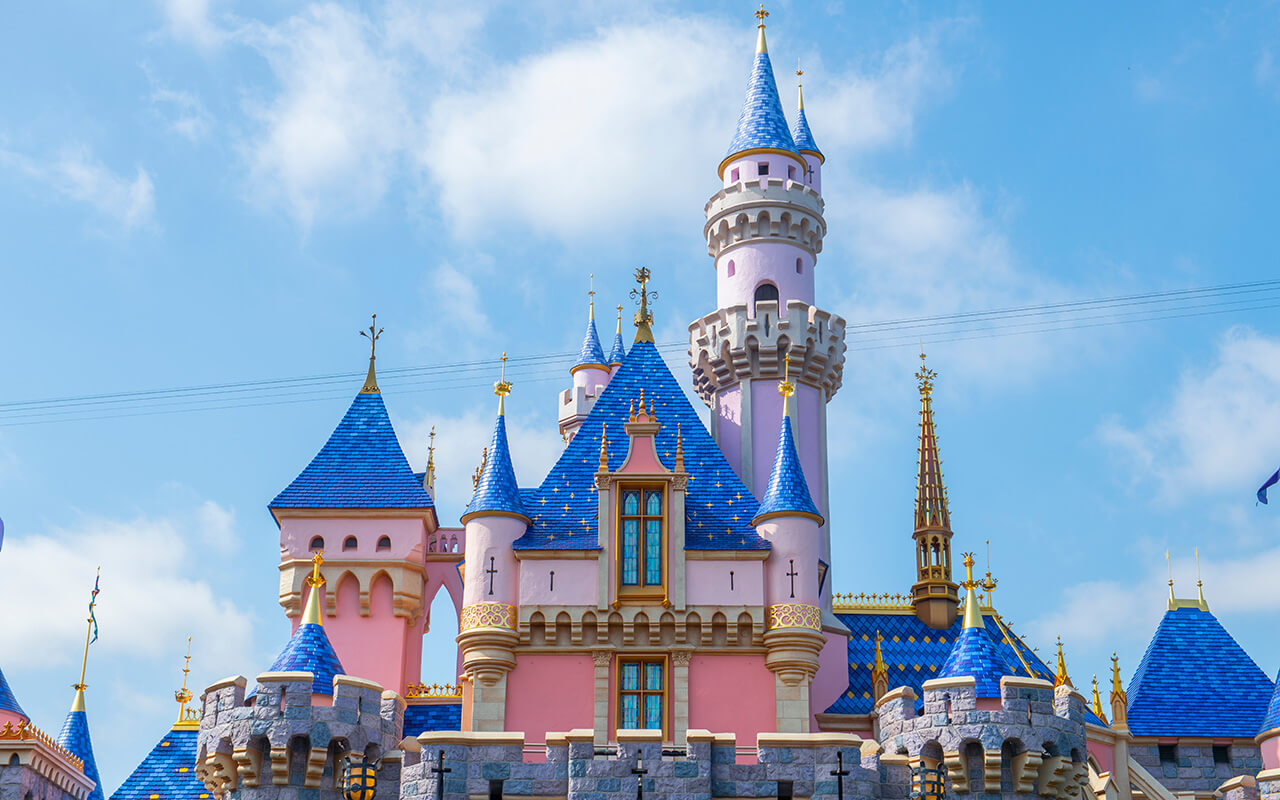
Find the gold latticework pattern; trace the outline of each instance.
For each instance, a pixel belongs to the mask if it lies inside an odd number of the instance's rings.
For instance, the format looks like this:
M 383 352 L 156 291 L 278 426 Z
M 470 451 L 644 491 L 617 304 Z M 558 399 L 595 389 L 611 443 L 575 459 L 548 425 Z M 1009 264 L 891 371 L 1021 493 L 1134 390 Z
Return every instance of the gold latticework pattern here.
M 442 698 L 461 698 L 461 687 L 456 685 L 435 683 L 428 685 L 424 683 L 408 684 L 405 694 L 405 699 Z
M 514 630 L 516 626 L 516 606 L 494 602 L 482 602 L 466 606 L 462 609 L 460 623 L 460 632 L 476 628 L 487 627 L 505 628 Z
M 766 607 L 766 630 L 772 630 L 778 628 L 805 628 L 817 631 L 821 629 L 821 611 L 819 607 L 807 604 L 793 603 L 785 603 Z
M 844 611 L 863 610 L 908 611 L 913 609 L 910 595 L 901 593 L 833 593 L 833 609 L 838 612 Z

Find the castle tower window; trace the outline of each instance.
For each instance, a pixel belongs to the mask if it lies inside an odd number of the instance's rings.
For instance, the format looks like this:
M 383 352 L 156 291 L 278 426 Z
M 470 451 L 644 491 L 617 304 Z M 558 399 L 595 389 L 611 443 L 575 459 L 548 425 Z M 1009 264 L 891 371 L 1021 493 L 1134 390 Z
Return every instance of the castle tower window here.
M 797 174 L 795 165 L 788 165 L 788 178 L 793 181 L 796 180 Z
M 357 549 L 358 545 L 357 538 L 354 536 L 349 536 L 344 539 L 342 550 L 345 551 L 353 551 Z
M 384 535 L 379 538 L 376 545 L 376 550 L 380 552 L 385 551 L 389 551 L 391 548 L 391 541 L 389 537 Z
M 623 591 L 630 589 L 645 593 L 644 589 L 662 589 L 664 580 L 663 560 L 664 512 L 663 489 L 659 487 L 637 487 L 622 489 L 619 512 L 619 553 L 620 585 Z
M 728 261 L 726 275 L 728 277 L 733 277 L 736 271 L 736 266 L 734 260 L 731 259 Z
M 666 683 L 666 662 L 664 657 L 648 658 L 618 659 L 618 726 L 623 729 L 665 729 Z
M 309 546 L 309 550 L 314 551 L 322 551 L 325 547 L 324 539 L 320 536 L 316 536 L 312 538 Z
M 730 174 L 732 183 L 738 183 L 740 179 L 740 168 L 733 168 Z
M 1219 764 L 1230 765 L 1230 751 L 1228 745 L 1213 745 L 1212 750 L 1213 760 L 1215 764 Z
M 769 166 L 768 162 L 762 162 L 758 164 L 758 174 L 761 176 L 767 176 L 769 173 Z
M 803 263 L 801 258 L 797 258 L 795 262 L 795 268 L 797 274 L 803 274 Z
M 1169 763 L 1177 763 L 1177 744 L 1158 744 L 1158 750 L 1159 760 L 1162 764 Z
M 774 284 L 768 283 L 763 283 L 755 289 L 754 302 L 769 301 L 776 301 L 780 298 L 778 289 Z

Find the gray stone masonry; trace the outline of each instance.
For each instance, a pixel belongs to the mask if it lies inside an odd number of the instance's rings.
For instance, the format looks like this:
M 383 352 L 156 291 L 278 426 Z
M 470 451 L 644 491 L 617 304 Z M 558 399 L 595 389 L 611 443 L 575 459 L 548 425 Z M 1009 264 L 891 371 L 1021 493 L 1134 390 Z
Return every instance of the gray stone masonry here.
M 1167 788 L 1174 792 L 1192 791 L 1203 794 L 1215 792 L 1223 782 L 1231 778 L 1244 775 L 1252 776 L 1264 769 L 1258 745 L 1246 740 L 1235 740 L 1229 747 L 1229 763 L 1214 763 L 1212 742 L 1204 739 L 1182 739 L 1176 743 L 1176 762 L 1160 762 L 1158 743 L 1150 740 L 1140 739 L 1130 744 L 1130 755 Z
M 0 734 L 0 800 L 84 800 L 94 787 L 94 782 L 86 776 L 78 759 L 54 742 L 48 735 L 32 726 L 23 725 L 15 729 L 7 722 Z
M 83 786 L 60 786 L 53 780 L 39 773 L 29 765 L 20 763 L 12 764 L 7 763 L 0 763 L 0 800 L 83 800 L 88 790 Z
M 278 672 L 259 675 L 255 695 L 246 701 L 245 678 L 226 679 L 208 688 L 203 696 L 203 712 L 197 748 L 196 774 L 214 796 L 234 800 L 340 800 L 339 782 L 346 755 L 352 754 L 374 759 L 390 753 L 379 765 L 375 800 L 397 800 L 402 766 L 398 745 L 403 724 L 404 702 L 395 692 L 385 692 L 375 683 L 346 676 L 336 676 L 331 705 L 313 705 L 312 677 L 310 672 Z
M 1258 800 L 1280 800 L 1280 770 L 1266 770 L 1258 774 L 1256 778 L 1256 784 Z
M 1054 688 L 1048 681 L 1008 676 L 1001 680 L 1001 698 L 978 700 L 973 678 L 942 679 L 925 682 L 922 714 L 916 711 L 916 694 L 907 686 L 885 694 L 878 705 L 880 743 L 888 760 L 891 755 L 903 758 L 907 767 L 943 766 L 947 795 L 981 798 L 1011 797 L 1061 798 L 1079 800 L 1089 797 L 1084 698 L 1069 687 Z M 883 778 L 886 799 L 890 790 L 899 797 L 901 790 L 886 774 Z
M 1251 776 L 1239 776 L 1228 780 L 1218 787 L 1217 793 L 1221 796 L 1222 800 L 1259 800 L 1259 786 L 1255 778 Z

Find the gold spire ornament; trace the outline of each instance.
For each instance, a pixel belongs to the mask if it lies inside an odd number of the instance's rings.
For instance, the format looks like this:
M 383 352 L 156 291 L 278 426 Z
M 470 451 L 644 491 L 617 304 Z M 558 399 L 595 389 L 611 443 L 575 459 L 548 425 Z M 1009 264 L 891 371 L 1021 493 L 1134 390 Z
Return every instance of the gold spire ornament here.
M 684 458 L 682 434 L 682 428 L 681 423 L 677 422 L 677 439 L 674 468 L 676 472 L 684 472 Z
M 1096 674 L 1092 677 L 1092 711 L 1102 722 L 1105 726 L 1107 723 L 1107 718 L 1105 714 L 1101 703 Z
M 304 580 L 304 585 L 310 586 L 307 600 L 304 609 L 301 624 L 310 624 L 323 625 L 321 603 L 319 590 L 326 582 L 320 571 L 320 566 L 324 561 L 321 550 L 317 550 L 312 557 L 313 568 L 310 576 Z
M 921 402 L 918 453 L 917 494 L 914 511 L 914 540 L 917 565 L 917 578 L 912 587 L 912 602 L 918 618 L 934 629 L 947 628 L 954 622 L 959 601 L 958 588 L 952 577 L 951 530 L 947 496 L 943 480 L 937 435 L 932 407 L 932 395 L 936 373 L 927 366 L 925 353 L 921 350 L 921 368 L 914 374 L 918 380 Z
M 1168 610 L 1173 610 L 1176 606 L 1176 601 L 1174 589 L 1174 584 L 1170 554 L 1170 552 L 1167 548 L 1165 555 L 1168 568 L 1168 585 L 1169 589 Z
M 799 61 L 797 59 L 797 68 L 795 73 L 797 77 L 798 103 L 798 111 L 804 111 L 803 88 L 802 81 L 803 71 L 800 67 Z
M 198 728 L 199 720 L 197 712 L 193 709 L 189 709 L 188 705 L 194 696 L 187 686 L 190 669 L 191 649 L 192 638 L 188 636 L 188 645 L 184 663 L 182 688 L 174 692 L 175 699 L 179 705 L 178 716 L 173 728 L 192 729 Z
M 501 356 L 501 374 L 500 381 L 494 384 L 494 392 L 499 398 L 499 416 L 505 415 L 505 398 L 511 393 L 512 383 L 505 378 L 505 368 L 508 357 L 504 351 Z
M 990 608 L 994 609 L 993 592 L 998 584 L 998 580 L 992 577 L 992 573 L 990 567 L 990 539 L 985 540 L 987 557 L 987 566 L 985 579 L 979 582 L 979 586 L 986 594 L 986 606 Z
M 651 277 L 651 271 L 646 267 L 641 267 L 635 270 L 635 279 L 640 288 L 631 290 L 630 295 L 638 304 L 639 308 L 634 318 L 637 331 L 634 343 L 647 342 L 651 343 L 655 341 L 652 332 L 653 316 L 647 303 L 657 298 L 657 292 L 648 290 L 647 285 Z
M 1197 598 L 1201 608 L 1207 611 L 1208 606 L 1204 596 L 1202 580 L 1201 581 L 1200 565 L 1198 553 L 1198 547 L 1196 547 L 1194 553 L 1196 565 L 1197 587 Z
M 976 591 L 977 583 L 973 577 L 973 568 L 975 561 L 972 553 L 963 553 L 964 565 L 966 569 L 966 579 L 962 585 L 966 591 L 964 614 L 964 628 L 979 628 L 984 627 L 983 617 L 979 607 Z
M 884 660 L 881 645 L 883 638 L 881 632 L 877 628 L 875 639 L 875 652 L 872 667 L 872 696 L 874 704 L 888 691 L 888 666 Z
M 376 343 L 384 330 L 376 327 L 376 314 L 372 314 L 372 323 L 367 331 L 361 329 L 360 335 L 368 339 L 370 344 L 370 360 L 366 380 L 361 390 L 361 394 L 376 394 L 380 392 L 376 379 L 375 369 L 376 349 Z
M 754 12 L 754 15 L 758 21 L 758 34 L 756 54 L 767 53 L 767 46 L 764 33 L 766 25 L 764 20 L 770 15 L 762 2 L 758 11 Z
M 595 294 L 594 287 L 594 273 L 589 273 L 589 316 L 590 320 L 594 321 L 594 298 Z
M 793 382 L 789 381 L 789 353 L 783 358 L 784 374 L 783 378 L 779 383 L 777 388 L 778 394 L 782 397 L 784 408 L 784 417 L 791 417 L 790 398 L 795 395 L 796 388 Z
M 622 331 L 622 316 L 623 306 L 620 304 L 616 307 L 617 311 L 617 325 L 616 332 L 619 336 Z
M 424 482 L 428 490 L 434 494 L 435 473 L 434 458 L 434 440 L 436 436 L 434 424 L 430 430 L 429 437 L 428 460 L 424 476 Z
M 1113 652 L 1112 659 L 1112 687 L 1110 697 L 1110 703 L 1112 710 L 1111 726 L 1116 729 L 1122 729 L 1127 731 L 1127 695 L 1121 683 L 1120 672 L 1117 653 Z
M 91 593 L 91 598 L 88 609 L 87 628 L 82 660 L 82 668 L 79 680 L 73 687 L 76 691 L 73 701 L 71 712 L 86 712 L 85 697 L 88 648 L 97 638 L 97 625 L 95 612 L 96 598 L 99 593 L 100 565 L 95 573 L 95 583 Z
M 1075 689 L 1069 677 L 1067 670 L 1061 638 L 1057 637 L 1057 668 L 1054 680 L 1054 687 L 1065 686 Z

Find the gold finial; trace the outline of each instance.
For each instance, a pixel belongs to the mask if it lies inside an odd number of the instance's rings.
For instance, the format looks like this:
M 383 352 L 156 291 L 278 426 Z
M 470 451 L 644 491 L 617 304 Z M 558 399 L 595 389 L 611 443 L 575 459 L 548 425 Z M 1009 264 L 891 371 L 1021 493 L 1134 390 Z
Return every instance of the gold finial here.
M 589 273 L 589 316 L 591 320 L 594 320 L 594 297 L 595 293 L 594 288 L 594 273 Z
M 935 371 L 927 367 L 926 362 L 926 356 L 922 347 L 920 356 L 922 364 L 920 369 L 915 375 L 919 382 L 919 388 L 922 398 L 930 398 L 932 392 L 936 375 Z
M 764 4 L 762 2 L 758 11 L 754 12 L 754 16 L 758 19 L 758 28 L 765 28 L 765 19 L 769 16 L 769 12 L 765 8 Z
M 608 471 L 608 451 L 607 428 L 607 423 L 603 423 L 600 441 L 599 472 L 603 473 Z
M 765 10 L 763 2 L 758 10 L 754 14 L 758 21 L 758 32 L 756 54 L 767 53 L 767 45 L 765 39 L 765 19 L 769 16 L 769 12 Z
M 795 385 L 789 379 L 789 353 L 783 358 L 784 370 L 784 375 L 783 379 L 778 386 L 778 392 L 784 399 L 784 406 L 786 403 L 786 399 L 794 395 L 795 391 Z
M 985 540 L 987 557 L 987 567 L 985 579 L 978 582 L 978 586 L 983 589 L 986 594 L 988 607 L 994 608 L 992 594 L 998 583 L 998 580 L 993 578 L 990 568 L 990 544 L 989 539 Z
M 320 566 L 324 561 L 321 550 L 316 550 L 313 555 L 311 560 L 313 565 L 311 575 L 304 580 L 304 585 L 310 586 L 301 624 L 312 624 L 323 625 L 319 590 L 326 582 L 320 571 Z
M 94 610 L 96 605 L 96 598 L 99 593 L 100 565 L 95 574 L 95 583 L 91 593 L 91 598 L 88 609 L 87 628 L 82 660 L 82 667 L 79 682 L 72 686 L 76 691 L 71 710 L 73 712 L 86 710 L 84 693 L 86 688 L 87 655 L 90 644 L 97 639 L 96 632 L 97 624 Z
M 635 342 L 654 342 L 651 326 L 653 322 L 653 316 L 648 307 L 648 301 L 657 299 L 657 292 L 647 290 L 647 284 L 651 277 L 651 271 L 646 267 L 641 267 L 635 270 L 635 279 L 640 285 L 639 289 L 631 289 L 630 296 L 638 302 L 639 308 L 635 316 L 635 323 L 637 330 Z
M 1170 554 L 1170 552 L 1167 548 L 1165 555 L 1168 568 L 1168 580 L 1169 594 L 1167 608 L 1172 611 L 1176 606 L 1176 600 L 1174 592 L 1174 584 Z
M 682 426 L 678 421 L 677 428 L 677 442 L 675 458 L 675 472 L 684 472 L 684 457 L 682 439 Z
M 1054 681 L 1054 686 L 1056 687 L 1065 685 L 1069 687 L 1074 688 L 1067 672 L 1062 641 L 1059 635 L 1057 639 L 1057 668 Z
M 376 344 L 384 330 L 376 327 L 376 314 L 372 314 L 372 323 L 367 331 L 361 330 L 359 334 L 370 340 L 370 363 L 365 383 L 361 390 L 362 394 L 374 394 L 379 393 L 375 372 Z
M 1118 655 L 1113 650 L 1112 661 L 1112 701 L 1114 702 L 1117 696 L 1124 698 L 1125 694 L 1121 681 L 1118 663 Z
M 499 416 L 505 414 L 505 397 L 510 394 L 513 384 L 505 379 L 505 366 L 508 359 L 507 353 L 503 352 L 501 356 L 501 374 L 500 381 L 494 384 L 494 392 L 499 398 Z
M 799 60 L 797 60 L 797 68 L 795 73 L 797 77 L 798 103 L 798 110 L 803 112 L 804 108 L 802 77 L 804 73 L 800 66 Z
M 1092 678 L 1092 711 L 1106 726 L 1107 720 L 1101 703 L 1096 674 Z
M 430 429 L 429 438 L 428 459 L 424 479 L 428 489 L 434 493 L 435 472 L 434 461 L 434 440 L 436 436 L 434 424 Z
M 194 722 L 195 711 L 187 708 L 194 695 L 187 687 L 190 667 L 192 637 L 188 637 L 188 645 L 184 663 L 182 689 L 175 691 L 175 699 L 179 704 L 179 710 L 176 725 Z
M 1208 610 L 1208 606 L 1204 596 L 1202 580 L 1201 581 L 1200 565 L 1198 553 L 1198 547 L 1196 547 L 1194 552 L 1196 565 L 1197 584 L 1197 599 L 1202 610 Z
M 878 672 L 887 673 L 887 665 L 883 659 L 881 643 L 883 642 L 883 636 L 877 628 L 875 642 L 876 640 L 875 659 L 873 669 Z
M 966 579 L 962 584 L 966 591 L 964 615 L 964 628 L 978 628 L 984 626 L 982 614 L 980 610 L 976 592 L 978 584 L 973 577 L 973 567 L 975 563 L 973 553 L 963 553 L 963 562 L 966 569 Z
M 617 328 L 616 330 L 617 334 L 621 334 L 621 323 L 623 307 L 620 303 L 616 308 L 617 310 Z

